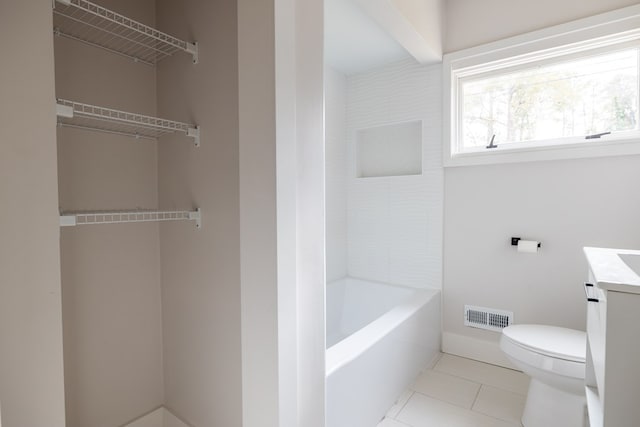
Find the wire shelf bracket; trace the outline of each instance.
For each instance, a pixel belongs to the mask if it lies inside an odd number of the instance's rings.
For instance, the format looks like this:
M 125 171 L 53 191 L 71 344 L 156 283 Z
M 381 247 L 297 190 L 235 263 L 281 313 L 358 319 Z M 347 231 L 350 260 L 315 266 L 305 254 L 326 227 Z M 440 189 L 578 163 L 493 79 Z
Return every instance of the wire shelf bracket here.
M 66 227 L 84 225 L 111 224 L 118 223 L 149 222 L 172 221 L 177 221 L 184 220 L 195 221 L 196 228 L 202 228 L 202 210 L 199 208 L 192 211 L 153 211 L 143 210 L 121 211 L 95 212 L 66 212 L 60 214 L 60 227 Z
M 198 64 L 198 45 L 194 42 L 187 42 L 177 38 L 103 7 L 86 0 L 53 0 L 54 22 L 54 34 L 94 46 L 148 65 L 154 66 L 157 62 L 177 52 L 182 51 L 192 55 L 193 63 Z
M 187 137 L 192 138 L 195 146 L 199 148 L 201 131 L 199 127 L 195 125 L 127 112 L 57 98 L 56 110 L 59 126 L 91 130 L 108 133 L 129 136 L 138 139 L 150 139 L 155 140 L 162 135 L 176 133 L 182 133 Z

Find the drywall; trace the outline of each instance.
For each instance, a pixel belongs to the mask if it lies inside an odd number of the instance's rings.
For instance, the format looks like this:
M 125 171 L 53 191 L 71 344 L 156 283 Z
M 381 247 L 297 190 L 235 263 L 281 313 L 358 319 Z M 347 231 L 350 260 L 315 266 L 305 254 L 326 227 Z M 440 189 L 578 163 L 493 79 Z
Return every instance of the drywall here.
M 421 64 L 431 64 L 439 62 L 442 56 L 441 29 L 442 4 L 441 0 L 395 0 L 390 2 L 385 0 L 354 0 L 376 23 L 388 33 Z
M 439 61 L 442 56 L 442 24 L 444 5 L 443 0 L 431 0 L 427 1 L 421 0 L 392 0 L 392 3 L 412 26 L 414 30 L 422 37 L 424 46 L 421 48 L 424 56 L 424 51 L 428 52 L 427 57 L 434 61 Z M 420 57 L 414 54 L 415 59 Z
M 448 0 L 445 5 L 444 32 L 444 52 L 451 52 L 559 24 L 573 20 L 636 4 L 637 0 L 568 0 L 564 1 L 550 0 L 540 0 L 536 1 L 524 0 Z
M 0 273 L 0 404 L 2 411 L 0 424 L 5 427 L 65 427 L 60 269 L 58 204 L 54 96 L 54 66 L 51 24 L 51 2 L 47 0 L 34 0 L 23 2 L 0 2 L 0 53 L 3 58 L 0 68 L 0 146 Z
M 371 72 L 350 76 L 348 80 L 347 133 L 348 159 L 347 173 L 348 191 L 348 272 L 350 276 L 415 287 L 442 287 L 442 225 L 443 179 L 441 137 L 441 69 L 439 65 L 421 66 L 412 59 L 407 59 Z M 356 178 L 356 130 L 410 121 L 422 121 L 422 175 L 416 175 Z
M 68 427 L 110 427 L 124 424 L 163 404 L 162 337 L 160 279 L 159 227 L 157 223 L 65 227 L 61 232 L 66 406 Z M 157 143 L 78 129 L 58 128 L 59 203 L 61 210 L 83 210 L 154 209 L 157 205 Z M 155 69 L 72 40 L 55 37 L 56 95 L 61 98 L 150 115 L 156 114 Z M 155 22 L 155 5 L 153 0 L 131 2 L 124 0 L 103 0 L 100 4 L 149 25 Z
M 298 418 L 295 426 L 318 427 L 325 426 L 325 262 L 325 193 L 323 87 L 323 32 L 324 24 L 322 0 L 276 0 L 276 45 L 278 148 L 277 166 L 278 178 L 278 194 L 283 188 L 292 189 L 291 183 L 295 183 L 295 230 L 296 248 L 295 283 L 295 292 L 289 291 L 280 296 L 279 302 L 295 297 L 297 348 L 286 356 L 297 357 L 297 405 Z M 279 218 L 278 238 L 294 229 L 293 224 L 283 226 L 287 216 L 291 217 L 293 210 Z M 292 322 L 286 311 L 281 311 L 280 332 L 283 324 Z M 286 253 L 278 253 L 278 268 L 287 263 Z M 282 104 L 293 112 L 292 116 L 280 117 Z M 281 137 L 282 131 L 295 133 L 293 138 Z M 287 163 L 286 171 L 281 171 L 283 159 L 296 161 Z M 282 25 L 291 31 L 280 39 Z M 286 89 L 280 91 L 281 84 L 288 81 Z M 295 159 L 288 152 L 294 147 Z M 277 194 L 279 208 L 283 198 Z M 288 369 L 287 365 L 283 363 L 280 370 Z M 293 94 L 294 98 L 289 97 L 287 91 Z M 293 308 L 290 301 L 287 306 Z
M 278 295 L 277 258 L 278 254 L 277 227 L 276 110 L 276 90 L 273 83 L 276 78 L 275 35 L 275 22 L 271 18 L 275 12 L 275 2 L 260 0 L 243 0 L 238 2 L 239 140 L 240 229 L 242 354 L 242 418 L 244 427 L 278 427 L 279 420 Z
M 636 184 L 640 181 L 640 156 L 630 156 L 452 168 L 445 169 L 445 206 L 443 347 L 445 351 L 505 364 L 497 345 L 499 334 L 463 327 L 463 305 L 470 304 L 514 311 L 516 323 L 538 323 L 585 329 L 585 305 L 582 283 L 586 278 L 586 265 L 581 250 L 585 245 L 630 248 L 640 248 L 640 200 Z M 448 49 L 463 47 L 544 26 L 558 20 L 565 21 L 633 3 L 620 1 L 556 2 L 545 4 L 493 0 L 490 7 L 483 1 L 482 10 L 471 1 L 454 0 L 449 7 L 447 33 Z M 510 244 L 511 235 L 543 241 L 539 254 L 518 254 Z M 496 25 L 492 10 L 500 10 L 500 25 Z
M 325 193 L 323 89 L 323 0 L 274 0 L 275 63 L 275 81 L 266 82 L 267 86 L 275 85 L 276 155 L 275 159 L 277 212 L 278 350 L 279 427 L 323 427 L 325 403 L 325 314 L 324 306 L 325 284 Z M 251 406 L 246 406 L 245 411 L 251 410 Z
M 347 75 L 363 72 L 409 57 L 409 53 L 359 5 L 354 0 L 324 0 L 324 15 L 325 19 L 324 38 L 324 49 L 325 63 L 335 69 Z
M 275 1 L 271 4 L 257 0 L 212 2 L 194 0 L 180 3 L 160 0 L 157 4 L 158 26 L 170 32 L 200 42 L 200 63 L 196 66 L 170 58 L 158 67 L 158 112 L 202 125 L 202 147 L 197 150 L 168 138 L 159 144 L 159 181 L 160 205 L 164 207 L 191 205 L 203 208 L 203 228 L 197 231 L 177 224 L 161 225 L 161 250 L 165 391 L 166 406 L 178 416 L 194 426 L 322 426 L 324 422 L 324 237 L 321 27 L 322 2 Z
M 239 202 L 237 11 L 236 1 L 226 0 L 213 2 L 204 0 L 172 1 L 160 0 L 156 2 L 158 27 L 181 38 L 199 41 L 200 61 L 195 66 L 188 55 L 178 55 L 160 62 L 157 71 L 158 115 L 199 124 L 202 129 L 201 147 L 197 148 L 180 136 L 165 138 L 158 145 L 159 204 L 161 208 L 203 208 L 203 227 L 198 230 L 189 222 L 162 224 L 160 228 L 165 407 L 190 425 L 239 427 L 242 423 L 241 412 L 241 364 Z
M 325 346 L 324 341 L 325 237 L 324 222 L 324 151 L 323 124 L 322 1 L 276 0 L 268 3 L 262 0 L 243 0 L 238 3 L 238 28 L 240 204 L 242 355 L 242 426 L 247 427 L 324 427 Z
M 325 157 L 326 179 L 326 269 L 327 283 L 347 276 L 347 149 L 346 138 L 347 80 L 346 76 L 330 67 L 325 67 Z

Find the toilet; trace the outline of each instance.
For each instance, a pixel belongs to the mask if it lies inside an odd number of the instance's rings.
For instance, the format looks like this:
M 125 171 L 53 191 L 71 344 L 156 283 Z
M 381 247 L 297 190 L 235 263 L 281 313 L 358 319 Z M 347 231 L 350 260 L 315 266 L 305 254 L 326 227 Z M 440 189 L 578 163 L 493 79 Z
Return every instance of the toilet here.
M 523 427 L 582 427 L 586 424 L 585 371 L 586 341 L 586 332 L 553 326 L 521 324 L 509 326 L 503 329 L 500 344 L 501 349 L 515 366 L 531 377 L 527 398 L 522 418 Z

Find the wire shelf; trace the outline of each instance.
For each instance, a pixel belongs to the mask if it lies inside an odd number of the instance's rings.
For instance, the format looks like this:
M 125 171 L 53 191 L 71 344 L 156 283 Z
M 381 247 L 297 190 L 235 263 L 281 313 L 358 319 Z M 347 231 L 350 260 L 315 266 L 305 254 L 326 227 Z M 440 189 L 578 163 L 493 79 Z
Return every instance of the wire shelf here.
M 156 139 L 164 134 L 181 133 L 193 139 L 196 146 L 200 146 L 200 129 L 195 125 L 127 112 L 61 99 L 57 99 L 58 126 L 92 130 L 144 139 Z
M 153 66 L 159 61 L 180 51 L 190 53 L 193 57 L 193 62 L 198 63 L 198 52 L 197 43 L 190 43 L 179 39 L 86 0 L 54 0 L 54 34 L 76 40 L 132 59 L 138 62 Z
M 159 211 L 143 210 L 121 211 L 93 212 L 71 212 L 61 213 L 60 218 L 60 227 L 84 225 L 111 224 L 116 223 L 173 221 L 188 220 L 195 221 L 197 229 L 201 227 L 201 210 L 197 209 L 193 211 Z

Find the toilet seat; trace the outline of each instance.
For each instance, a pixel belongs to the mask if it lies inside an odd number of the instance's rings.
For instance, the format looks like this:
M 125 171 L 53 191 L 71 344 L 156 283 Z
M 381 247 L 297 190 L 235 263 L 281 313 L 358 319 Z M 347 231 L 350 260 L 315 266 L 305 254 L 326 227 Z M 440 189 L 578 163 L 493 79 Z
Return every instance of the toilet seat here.
M 541 370 L 552 372 L 559 375 L 580 379 L 585 379 L 586 333 L 565 328 L 543 325 L 513 325 L 503 329 L 500 346 L 505 353 L 515 359 Z
M 574 330 L 555 326 L 541 325 L 513 325 L 504 329 L 503 334 L 512 341 L 534 352 L 551 357 L 566 360 L 585 363 L 586 353 L 586 333 L 581 331 Z

